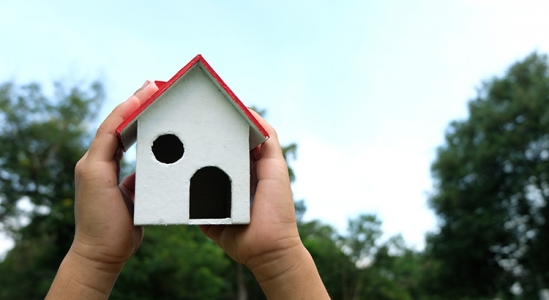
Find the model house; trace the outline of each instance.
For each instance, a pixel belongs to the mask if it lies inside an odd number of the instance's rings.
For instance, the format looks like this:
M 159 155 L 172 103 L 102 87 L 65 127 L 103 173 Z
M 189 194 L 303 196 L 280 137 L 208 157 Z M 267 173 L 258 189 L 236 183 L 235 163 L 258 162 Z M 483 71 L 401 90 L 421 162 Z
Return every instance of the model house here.
M 135 225 L 161 224 L 245 224 L 250 222 L 250 151 L 268 138 L 268 134 L 250 112 L 222 80 L 201 55 L 198 55 L 167 82 L 156 81 L 159 90 L 146 101 L 116 129 L 124 151 L 137 142 L 135 204 L 134 221 Z

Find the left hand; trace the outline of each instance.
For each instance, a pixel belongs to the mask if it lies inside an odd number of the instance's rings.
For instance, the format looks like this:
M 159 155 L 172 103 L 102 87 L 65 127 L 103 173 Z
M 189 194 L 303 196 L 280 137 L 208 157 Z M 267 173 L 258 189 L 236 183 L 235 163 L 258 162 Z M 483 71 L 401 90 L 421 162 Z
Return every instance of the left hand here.
M 118 125 L 158 89 L 154 83 L 148 81 L 136 93 L 123 103 L 117 106 L 100 126 L 88 151 L 76 165 L 75 174 L 76 191 L 75 202 L 75 216 L 76 228 L 75 237 L 70 251 L 84 258 L 100 264 L 112 271 L 120 271 L 126 261 L 137 251 L 143 236 L 143 228 L 134 226 L 132 212 L 135 181 L 135 174 L 130 175 L 118 185 L 120 159 L 122 154 L 115 131 Z

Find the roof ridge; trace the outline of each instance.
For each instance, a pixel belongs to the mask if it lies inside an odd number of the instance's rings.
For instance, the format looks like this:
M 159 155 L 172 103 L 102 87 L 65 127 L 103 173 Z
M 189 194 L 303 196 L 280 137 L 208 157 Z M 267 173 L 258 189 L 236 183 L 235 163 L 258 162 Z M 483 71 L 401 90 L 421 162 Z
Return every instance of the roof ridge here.
M 159 89 L 145 101 L 120 124 L 116 129 L 116 133 L 125 151 L 135 143 L 137 126 L 136 128 L 135 123 L 141 113 L 143 112 L 167 90 L 192 68 L 197 65 L 201 64 L 214 81 L 227 95 L 233 103 L 241 112 L 243 117 L 247 118 L 249 124 L 251 125 L 263 136 L 264 140 L 270 137 L 268 133 L 250 111 L 225 83 L 215 71 L 203 57 L 201 54 L 197 54 L 195 57 L 166 82 L 162 81 L 155 81 L 155 83 Z

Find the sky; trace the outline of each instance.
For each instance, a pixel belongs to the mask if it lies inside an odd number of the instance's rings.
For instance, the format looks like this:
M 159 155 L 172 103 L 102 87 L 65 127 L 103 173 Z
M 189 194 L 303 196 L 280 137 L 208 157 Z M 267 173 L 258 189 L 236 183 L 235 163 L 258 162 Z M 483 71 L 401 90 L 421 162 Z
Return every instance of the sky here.
M 533 52 L 548 53 L 549 1 L 463 0 L 311 1 L 129 1 L 0 1 L 0 82 L 13 81 L 21 85 L 32 81 L 41 83 L 49 91 L 56 80 L 76 85 L 98 79 L 104 80 L 108 98 L 100 116 L 100 120 L 142 85 L 145 80 L 168 80 L 199 52 L 245 104 L 267 110 L 266 118 L 276 129 L 283 146 L 295 142 L 298 146 L 297 157 L 289 163 L 295 170 L 297 179 L 293 186 L 294 198 L 306 200 L 305 220 L 319 219 L 334 226 L 343 233 L 348 219 L 366 213 L 378 214 L 386 237 L 401 233 L 410 247 L 420 250 L 425 246 L 425 233 L 437 231 L 437 219 L 428 206 L 429 195 L 435 192 L 429 166 L 436 157 L 436 149 L 443 144 L 445 129 L 452 120 L 464 120 L 467 116 L 467 105 L 483 82 L 504 74 L 508 66 Z M 0 240 L 0 253 L 12 245 L 7 238 Z

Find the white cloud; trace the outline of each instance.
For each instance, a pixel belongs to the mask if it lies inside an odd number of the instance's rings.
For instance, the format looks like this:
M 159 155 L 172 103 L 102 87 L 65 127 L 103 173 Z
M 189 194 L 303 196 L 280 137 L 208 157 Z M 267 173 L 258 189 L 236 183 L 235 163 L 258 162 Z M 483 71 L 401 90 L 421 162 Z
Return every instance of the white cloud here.
M 347 219 L 362 213 L 376 213 L 382 218 L 384 231 L 390 235 L 402 233 L 407 241 L 419 248 L 423 248 L 425 231 L 434 229 L 435 223 L 433 214 L 425 209 L 426 200 L 425 191 L 430 188 L 429 172 L 430 156 L 426 140 L 416 137 L 393 138 L 392 136 L 381 133 L 373 142 L 357 142 L 349 148 L 340 148 L 329 145 L 317 140 L 307 139 L 300 140 L 298 160 L 294 164 L 297 175 L 297 179 L 294 189 L 296 199 L 305 199 L 308 207 L 306 219 L 319 218 L 333 224 L 340 230 L 346 228 Z

